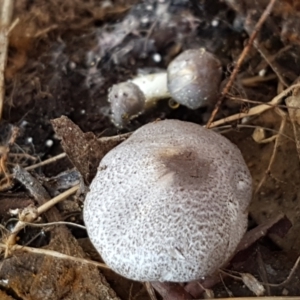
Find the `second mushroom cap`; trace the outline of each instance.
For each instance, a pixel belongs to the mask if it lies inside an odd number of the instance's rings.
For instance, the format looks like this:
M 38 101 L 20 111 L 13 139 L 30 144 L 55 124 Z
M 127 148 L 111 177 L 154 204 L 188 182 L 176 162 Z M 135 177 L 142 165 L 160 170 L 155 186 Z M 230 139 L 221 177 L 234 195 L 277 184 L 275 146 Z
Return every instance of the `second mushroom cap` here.
M 220 61 L 211 53 L 202 48 L 198 49 L 192 49 L 184 51 L 171 62 L 168 67 L 168 89 L 173 99 L 177 102 L 191 109 L 196 109 L 200 107 L 208 106 L 210 107 L 214 105 L 217 99 L 222 75 L 222 66 Z

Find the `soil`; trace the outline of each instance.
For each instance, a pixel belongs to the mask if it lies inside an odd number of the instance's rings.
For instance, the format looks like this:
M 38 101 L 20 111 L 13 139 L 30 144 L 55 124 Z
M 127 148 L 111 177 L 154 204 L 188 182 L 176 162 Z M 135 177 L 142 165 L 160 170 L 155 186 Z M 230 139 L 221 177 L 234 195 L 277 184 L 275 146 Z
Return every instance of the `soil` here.
M 39 206 L 80 182 L 81 190 L 56 206 L 55 211 L 39 218 L 41 223 L 63 220 L 83 225 L 82 208 L 84 200 L 84 187 L 88 186 L 95 174 L 99 162 L 104 154 L 127 137 L 120 134 L 131 132 L 143 125 L 158 119 L 178 119 L 205 125 L 211 115 L 214 104 L 194 111 L 182 106 L 176 107 L 166 99 L 158 102 L 123 128 L 116 128 L 111 120 L 107 92 L 113 84 L 131 79 L 137 75 L 165 70 L 172 59 L 186 49 L 204 48 L 218 57 L 223 67 L 223 80 L 219 91 L 226 85 L 240 55 L 269 1 L 195 0 L 101 0 L 15 0 L 13 20 L 18 19 L 9 36 L 8 60 L 5 70 L 5 97 L 3 114 L 0 126 L 0 219 L 2 226 L 2 244 L 8 240 L 8 231 L 13 229 L 20 210 Z M 212 290 L 215 297 L 238 297 L 258 295 L 257 287 L 247 287 L 240 274 L 252 274 L 256 285 L 260 282 L 281 285 L 273 286 L 265 285 L 264 296 L 300 296 L 300 268 L 290 273 L 300 253 L 300 196 L 298 187 L 300 182 L 298 125 L 300 121 L 286 108 L 285 99 L 292 95 L 299 104 L 297 88 L 284 97 L 279 104 L 253 116 L 230 122 L 213 129 L 219 131 L 239 147 L 251 172 L 254 184 L 254 194 L 249 210 L 249 231 L 280 216 L 287 221 L 276 226 L 270 225 L 262 236 L 237 255 L 223 273 L 224 281 L 212 285 L 202 281 L 203 286 Z M 0 299 L 13 299 L 149 299 L 151 285 L 127 280 L 109 270 L 22 250 L 11 250 L 8 256 L 3 247 L 0 274 Z M 270 101 L 288 87 L 298 82 L 300 73 L 300 44 L 299 27 L 300 2 L 295 0 L 278 0 L 265 22 L 240 67 L 237 77 L 218 110 L 215 120 L 220 120 L 241 112 L 246 113 L 253 107 Z M 59 252 L 77 257 L 101 261 L 101 257 L 95 252 L 83 229 L 64 225 L 53 227 L 28 227 L 20 232 L 16 241 L 20 245 Z M 201 298 L 204 294 L 190 285 L 154 285 L 157 298 L 176 299 Z M 67 156 L 31 170 L 30 174 L 23 169 L 64 152 Z M 21 166 L 27 179 L 22 181 L 16 174 L 15 165 Z M 29 177 L 38 189 L 30 189 Z M 102 137 L 111 137 L 101 141 Z

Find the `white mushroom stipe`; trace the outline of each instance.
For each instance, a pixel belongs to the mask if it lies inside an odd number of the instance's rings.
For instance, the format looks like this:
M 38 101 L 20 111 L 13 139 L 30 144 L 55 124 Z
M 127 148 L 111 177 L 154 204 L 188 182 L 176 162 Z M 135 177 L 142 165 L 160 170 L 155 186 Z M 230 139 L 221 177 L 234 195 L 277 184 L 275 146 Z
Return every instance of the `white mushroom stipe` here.
M 145 97 L 146 105 L 150 105 L 148 104 L 151 103 L 155 102 L 160 99 L 163 99 L 171 97 L 171 96 L 168 90 L 167 83 L 167 73 L 163 72 L 162 73 L 158 73 L 150 74 L 142 76 L 139 76 L 135 78 L 130 82 L 132 82 L 138 86 L 143 93 Z
M 161 281 L 184 282 L 199 279 L 208 275 L 224 265 L 233 254 L 247 227 L 247 209 L 252 193 L 252 180 L 248 169 L 238 148 L 224 137 L 212 131 L 192 123 L 175 120 L 166 120 L 148 124 L 135 131 L 128 139 L 110 151 L 101 161 L 97 174 L 92 183 L 84 205 L 84 219 L 89 237 L 107 265 L 122 276 L 139 281 Z
M 168 89 L 174 100 L 179 103 L 191 109 L 197 109 L 204 106 L 213 106 L 217 100 L 222 74 L 222 67 L 220 61 L 212 54 L 208 52 L 203 48 L 198 49 L 185 50 L 170 63 L 168 67 Z

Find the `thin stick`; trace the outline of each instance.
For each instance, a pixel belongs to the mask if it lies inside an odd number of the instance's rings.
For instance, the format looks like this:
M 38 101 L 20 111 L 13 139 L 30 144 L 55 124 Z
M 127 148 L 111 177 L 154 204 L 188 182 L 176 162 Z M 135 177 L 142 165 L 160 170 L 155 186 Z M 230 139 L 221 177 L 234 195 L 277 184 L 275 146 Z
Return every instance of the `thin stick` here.
M 26 222 L 32 222 L 40 215 L 59 202 L 65 199 L 77 191 L 79 187 L 79 185 L 77 185 L 48 201 L 35 210 L 32 214 L 26 216 Z M 13 230 L 7 239 L 6 244 L 5 258 L 9 256 L 9 251 L 13 249 L 13 246 L 15 243 L 16 238 L 19 232 L 26 227 L 27 224 L 21 220 L 19 221 L 18 221 Z
M 275 134 L 276 135 L 281 135 L 281 136 L 286 138 L 295 143 L 296 142 L 294 139 L 287 135 L 283 133 L 281 133 L 277 130 L 261 126 L 252 125 L 244 124 L 239 124 L 235 127 L 240 128 L 250 128 L 254 129 L 259 128 L 257 127 L 264 129 L 262 130 L 268 131 Z M 234 130 L 234 127 L 230 125 L 224 125 L 217 128 L 218 129 L 217 132 L 221 134 L 225 133 L 226 132 Z M 222 130 L 223 129 L 225 130 Z
M 268 102 L 257 101 L 243 98 L 235 97 L 228 96 L 229 99 L 234 101 L 238 101 L 246 103 L 256 104 L 261 105 L 268 105 L 272 107 L 270 108 L 277 107 L 285 109 L 287 108 L 290 109 L 294 110 L 298 110 L 300 109 L 299 105 L 298 107 L 295 105 L 289 105 L 279 104 L 277 105 L 271 104 Z
M 287 118 L 286 113 L 279 109 L 278 110 L 278 111 L 282 118 L 281 124 L 279 129 L 279 133 L 281 134 L 276 135 L 275 143 L 274 145 L 272 154 L 266 171 L 265 170 L 264 175 L 257 186 L 255 191 L 254 194 L 255 195 L 256 195 L 264 183 L 268 175 L 270 174 L 272 165 L 273 165 L 277 152 L 277 151 L 279 144 L 279 139 L 281 136 L 284 130 Z
M 282 282 L 278 284 L 272 284 L 268 283 L 269 286 L 274 287 L 279 287 L 284 285 L 288 283 L 294 274 L 300 262 L 300 256 L 299 256 L 296 261 L 294 265 L 287 278 Z M 300 300 L 300 297 L 299 298 Z
M 25 225 L 33 227 L 40 227 L 44 228 L 47 227 L 51 227 L 61 225 L 66 225 L 71 226 L 85 230 L 86 230 L 86 227 L 82 225 L 75 223 L 63 221 L 59 221 L 46 223 L 33 223 L 22 221 Z M 20 221 L 16 218 L 12 218 L 8 220 L 11 221 Z
M 285 280 L 280 283 L 276 284 L 262 282 L 258 281 L 260 284 L 271 287 L 278 287 L 282 286 L 286 284 L 290 281 L 296 270 L 300 262 L 300 257 L 299 255 L 291 270 L 288 276 Z M 239 280 L 243 281 L 243 278 L 238 276 L 233 275 L 233 273 L 236 274 L 241 275 L 242 273 L 235 271 L 231 270 L 227 271 L 220 269 L 219 268 L 219 272 L 229 276 L 237 280 Z
M 30 247 L 18 245 L 15 245 L 11 247 L 12 252 L 13 251 L 20 250 L 31 253 L 42 255 L 46 255 L 60 259 L 68 260 L 73 261 L 77 263 L 80 262 L 80 263 L 89 264 L 105 269 L 110 269 L 106 264 L 90 260 L 77 257 L 70 256 L 56 251 L 44 249 L 42 249 Z M 6 249 L 6 246 L 4 243 L 0 243 L 0 248 Z
M 241 113 L 235 114 L 225 118 L 221 119 L 210 124 L 210 128 L 213 128 L 226 123 L 229 122 L 241 119 L 245 117 L 253 116 L 261 113 L 279 104 L 283 97 L 284 97 L 290 93 L 293 89 L 298 88 L 300 87 L 299 83 L 291 86 L 283 91 L 278 95 L 272 99 L 272 100 L 265 104 L 260 105 L 250 108 L 248 112 L 246 113 Z
M 289 97 L 285 100 L 286 104 L 290 106 L 290 105 L 294 105 L 298 106 L 298 110 L 293 110 L 288 107 L 288 111 L 293 128 L 295 140 L 296 140 L 296 146 L 297 150 L 299 159 L 300 157 L 300 108 L 299 99 L 300 99 L 298 91 L 293 96 Z
M 73 187 L 64 192 L 48 201 L 44 204 L 37 208 L 37 214 L 40 215 L 48 210 L 55 205 L 68 197 L 73 194 L 79 189 L 79 185 L 77 185 Z
M 24 169 L 28 171 L 45 165 L 52 163 L 56 161 L 65 157 L 66 157 L 66 153 L 62 153 L 60 154 L 48 159 L 36 164 L 32 165 L 29 166 L 24 168 Z
M 262 26 L 271 12 L 276 1 L 277 0 L 270 0 L 269 4 L 268 5 L 255 26 L 253 31 L 247 43 L 239 57 L 239 58 L 232 73 L 226 85 L 223 90 L 219 99 L 214 109 L 206 126 L 208 128 L 210 128 L 213 121 L 225 97 L 229 91 L 232 86 L 235 79 L 245 58 L 250 50 L 250 49 Z
M 8 35 L 9 35 L 11 21 L 13 12 L 14 2 L 13 0 L 3 0 L 2 3 L 1 11 L 0 30 L 0 45 L 1 49 L 0 54 L 0 118 L 1 120 L 4 104 L 5 86 L 5 82 L 4 73 L 7 61 L 7 59 L 9 39 Z
M 64 152 L 36 164 L 34 164 L 24 168 L 24 169 L 28 171 L 45 165 L 55 162 L 60 159 L 67 157 L 67 154 Z M 121 134 L 110 137 L 102 137 L 98 139 L 100 141 L 109 143 L 110 142 L 121 141 L 127 139 L 131 134 L 131 132 L 123 134 Z

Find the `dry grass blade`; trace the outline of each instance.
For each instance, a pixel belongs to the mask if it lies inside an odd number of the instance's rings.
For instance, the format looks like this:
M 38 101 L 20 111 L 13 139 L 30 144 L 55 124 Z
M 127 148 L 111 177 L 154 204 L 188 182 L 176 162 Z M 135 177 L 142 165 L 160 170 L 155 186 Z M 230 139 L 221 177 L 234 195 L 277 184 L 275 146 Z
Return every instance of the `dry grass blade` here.
M 8 49 L 9 38 L 8 36 L 9 34 L 11 21 L 13 12 L 14 2 L 13 0 L 3 0 L 2 3 L 1 11 L 0 30 L 0 45 L 1 49 L 0 54 L 0 118 L 1 120 L 4 103 L 5 85 L 4 71 L 6 66 Z
M 274 287 L 278 287 L 283 286 L 289 282 L 293 276 L 300 262 L 300 256 L 299 256 L 293 266 L 288 276 L 285 280 L 280 283 L 276 283 L 276 284 L 260 282 L 252 275 L 248 273 L 242 273 L 234 271 L 229 271 L 230 273 L 227 272 L 223 270 L 220 270 L 220 272 L 233 278 L 237 280 L 242 280 L 245 285 L 253 292 L 257 295 L 259 296 L 263 295 L 264 291 L 264 290 L 263 286 Z M 240 276 L 233 275 L 232 273 L 239 275 Z
M 23 168 L 28 171 L 45 165 L 55 162 L 60 159 L 65 158 L 67 156 L 66 153 L 62 153 L 60 154 L 43 161 L 33 165 L 31 165 L 30 166 Z
M 268 282 L 268 286 L 275 287 L 282 286 L 289 282 L 294 274 L 294 273 L 296 270 L 300 262 L 300 256 L 299 256 L 296 261 L 287 278 L 282 282 L 278 284 L 269 284 Z M 299 298 L 300 300 L 300 297 Z
M 50 227 L 60 225 L 66 225 L 76 227 L 81 229 L 86 230 L 86 227 L 82 225 L 70 222 L 61 221 L 45 223 L 35 223 L 25 222 L 23 221 L 24 224 L 28 226 L 35 227 Z M 11 221 L 16 220 L 14 221 L 18 221 L 18 219 L 16 219 L 12 218 Z
M 294 96 L 289 97 L 286 99 L 286 103 L 288 107 L 288 112 L 290 117 L 291 122 L 292 122 L 294 134 L 296 142 L 296 146 L 299 158 L 300 158 L 300 110 L 299 97 L 298 95 L 294 95 Z M 290 109 L 289 107 L 291 106 L 296 106 L 299 108 L 297 109 Z
M 24 220 L 23 221 L 27 221 L 22 223 L 21 219 L 16 225 L 14 229 L 7 239 L 6 244 L 6 250 L 5 254 L 6 258 L 9 254 L 9 251 L 11 251 L 13 246 L 15 243 L 16 237 L 21 230 L 26 227 L 26 223 L 27 222 L 33 222 L 38 216 L 45 212 L 59 202 L 65 199 L 69 196 L 73 194 L 78 190 L 79 186 L 75 186 L 70 189 L 48 201 L 33 212 L 30 214 L 26 214 L 26 219 Z
M 286 121 L 286 113 L 278 108 L 277 110 L 278 114 L 282 117 L 281 126 L 280 124 L 279 134 L 275 136 L 275 142 L 272 154 L 266 171 L 263 177 L 260 181 L 256 188 L 254 195 L 256 195 L 262 186 L 266 179 L 268 175 L 269 173 L 270 175 L 272 165 L 273 165 L 276 155 L 279 144 L 279 140 L 283 133 L 285 127 Z
M 275 107 L 280 103 L 282 99 L 295 89 L 300 88 L 300 84 L 299 83 L 291 86 L 283 91 L 275 97 L 270 101 L 265 104 L 259 105 L 251 108 L 248 112 L 244 113 L 240 113 L 221 119 L 210 124 L 210 128 L 213 128 L 223 124 L 241 119 L 245 117 L 254 116 L 259 114 L 273 107 Z
M 108 266 L 103 263 L 98 262 L 85 259 L 64 254 L 56 251 L 44 249 L 35 248 L 31 247 L 17 245 L 13 245 L 10 250 L 13 252 L 14 251 L 23 251 L 35 254 L 41 255 L 45 255 L 53 257 L 60 259 L 69 260 L 74 262 L 78 262 L 86 264 L 90 264 L 98 267 L 106 269 L 110 269 Z M 6 249 L 6 244 L 2 243 L 0 243 L 0 248 Z
M 59 195 L 48 201 L 37 209 L 37 211 L 38 215 L 39 215 L 45 212 L 55 205 L 68 197 L 73 194 L 79 189 L 79 185 L 78 185 L 71 188 Z

